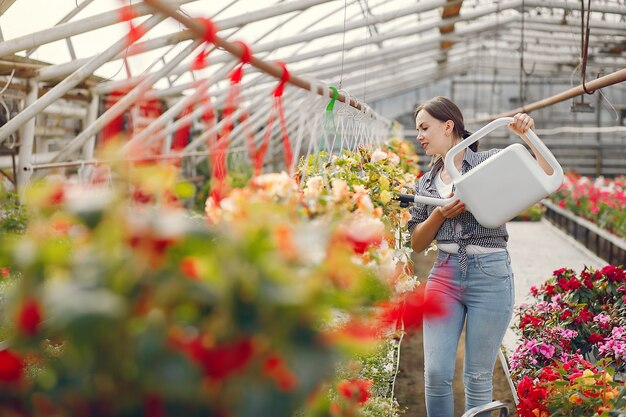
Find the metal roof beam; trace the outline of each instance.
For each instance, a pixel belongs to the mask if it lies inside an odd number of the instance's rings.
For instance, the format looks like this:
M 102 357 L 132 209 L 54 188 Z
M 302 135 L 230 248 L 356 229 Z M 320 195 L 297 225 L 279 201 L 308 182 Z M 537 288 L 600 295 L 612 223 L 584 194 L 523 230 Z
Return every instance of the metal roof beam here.
M 383 34 L 367 39 L 346 43 L 343 48 L 341 44 L 283 58 L 282 60 L 288 63 L 298 62 L 324 55 L 341 51 L 345 48 L 347 50 L 369 44 L 397 38 L 415 35 L 438 27 L 442 22 L 432 22 L 425 24 L 419 24 L 399 31 Z M 304 41 L 319 38 L 319 33 L 313 32 L 304 36 L 277 42 L 257 45 L 254 49 L 255 56 L 260 56 L 264 52 L 272 52 L 282 46 L 290 46 Z M 477 29 L 465 28 L 458 32 L 462 35 L 486 30 L 517 20 L 518 16 L 508 16 L 497 23 L 491 22 L 478 24 Z M 450 20 L 455 22 L 464 21 L 472 21 L 480 17 L 488 15 L 496 11 L 497 6 L 489 6 L 485 8 L 472 11 Z M 114 90 L 115 82 L 101 83 L 93 90 L 101 94 Z M 182 74 L 190 69 L 191 63 L 187 63 L 172 71 L 172 75 Z M 227 54 L 211 58 L 211 64 L 223 63 L 229 59 Z M 513 0 L 499 7 L 514 8 L 521 4 L 521 0 Z M 426 39 L 422 42 L 439 42 L 446 39 L 447 35 Z M 337 27 L 337 33 L 343 31 Z M 423 43 L 420 47 L 428 47 Z
M 276 6 L 251 13 L 247 12 L 241 15 L 221 20 L 214 22 L 220 31 L 235 28 L 257 21 L 278 16 L 296 11 L 303 10 L 328 1 L 329 0 L 296 0 L 283 3 Z M 130 48 L 112 59 L 113 60 L 119 59 L 136 55 L 194 38 L 192 30 L 185 29 L 179 32 L 173 33 L 142 42 L 134 44 Z M 43 68 L 36 74 L 39 81 L 46 81 L 63 77 L 72 72 L 93 57 L 89 57 Z M 185 0 L 186 2 L 197 0 Z
M 556 0 L 525 0 L 525 7 L 535 7 L 555 9 L 572 10 L 581 11 L 581 4 L 577 1 L 573 2 L 565 0 L 564 1 Z M 598 12 L 621 15 L 625 14 L 624 6 L 616 4 L 607 4 L 595 1 L 592 6 L 592 12 Z
M 119 23 L 119 13 L 120 9 L 114 10 L 80 20 L 69 22 L 47 29 L 12 39 L 6 40 L 0 44 L 0 56 L 12 55 L 17 52 L 30 49 L 45 44 L 114 24 Z M 141 3 L 134 6 L 136 16 L 141 16 L 153 14 L 153 9 L 144 3 Z M 188 3 L 195 0 L 171 0 L 178 5 Z
M 124 37 L 105 50 L 71 75 L 23 110 L 5 124 L 0 127 L 0 141 L 13 133 L 49 105 L 60 98 L 90 75 L 105 62 L 107 62 L 111 57 L 116 55 L 126 47 L 128 40 Z M 146 33 L 163 20 L 166 16 L 154 15 L 140 26 Z

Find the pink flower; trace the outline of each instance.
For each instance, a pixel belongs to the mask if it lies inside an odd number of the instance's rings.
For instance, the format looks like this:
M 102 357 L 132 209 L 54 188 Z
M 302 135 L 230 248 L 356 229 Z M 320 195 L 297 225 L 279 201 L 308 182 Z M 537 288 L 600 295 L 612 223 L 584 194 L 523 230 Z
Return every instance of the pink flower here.
M 555 347 L 551 345 L 543 344 L 539 350 L 541 354 L 542 354 L 548 359 L 552 358 L 555 352 Z

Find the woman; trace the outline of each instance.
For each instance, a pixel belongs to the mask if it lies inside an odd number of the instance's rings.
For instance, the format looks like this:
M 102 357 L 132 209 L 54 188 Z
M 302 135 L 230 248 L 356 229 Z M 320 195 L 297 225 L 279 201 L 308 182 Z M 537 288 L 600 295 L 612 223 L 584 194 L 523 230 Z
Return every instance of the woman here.
M 440 207 L 415 204 L 410 210 L 412 217 L 408 224 L 413 251 L 424 251 L 435 238 L 439 253 L 426 284 L 426 293 L 439 292 L 445 299 L 448 315 L 441 319 L 425 319 L 423 328 L 426 406 L 429 417 L 452 417 L 454 413 L 452 387 L 457 347 L 464 324 L 466 329 L 464 371 L 465 403 L 466 410 L 492 401 L 492 377 L 497 353 L 512 316 L 514 300 L 513 276 L 507 246 L 508 236 L 505 225 L 492 229 L 481 226 L 470 212 L 465 211 L 464 204 L 457 199 L 448 204 Z M 415 112 L 417 139 L 427 155 L 438 157 L 431 170 L 422 177 L 416 186 L 416 194 L 434 197 L 447 197 L 453 195 L 454 191 L 450 176 L 443 164 L 446 153 L 456 144 L 471 134 L 465 130 L 462 112 L 452 101 L 444 97 L 436 97 L 417 107 Z M 463 174 L 499 151 L 477 152 L 478 143 L 455 155 L 455 166 Z M 544 170 L 550 175 L 552 170 L 544 159 L 540 157 L 524 133 L 535 125 L 533 119 L 526 114 L 518 113 L 508 127 L 529 145 Z

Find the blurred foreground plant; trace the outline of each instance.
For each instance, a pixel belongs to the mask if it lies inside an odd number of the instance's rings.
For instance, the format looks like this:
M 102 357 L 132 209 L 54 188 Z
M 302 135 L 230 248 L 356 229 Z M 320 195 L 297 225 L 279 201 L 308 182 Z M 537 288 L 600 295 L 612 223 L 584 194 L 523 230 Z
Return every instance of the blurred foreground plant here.
M 410 309 L 399 299 L 388 300 L 396 273 L 392 267 L 385 276 L 366 259 L 379 258 L 378 250 L 385 242 L 381 220 L 361 213 L 357 216 L 326 215 L 313 221 L 288 202 L 299 193 L 283 187 L 284 198 L 253 198 L 239 190 L 231 198 L 241 198 L 242 205 L 230 206 L 229 218 L 208 225 L 187 215 L 178 199 L 189 196 L 189 186 L 179 182 L 172 168 L 149 165 L 120 169 L 115 188 L 86 188 L 62 183 L 34 184 L 27 197 L 33 214 L 24 236 L 1 236 L 0 264 L 22 275 L 0 305 L 6 335 L 0 353 L 0 415 L 5 416 L 289 416 L 302 407 L 318 409 L 316 396 L 324 382 L 332 381 L 337 362 L 358 352 L 367 352 L 376 347 L 385 333 L 393 330 L 406 311 L 413 314 L 425 304 L 417 295 Z M 275 180 L 257 176 L 250 187 L 271 187 Z M 348 319 L 339 325 L 330 325 L 339 311 Z M 330 415 L 330 404 L 312 415 Z M 355 230 L 368 231 L 364 240 Z

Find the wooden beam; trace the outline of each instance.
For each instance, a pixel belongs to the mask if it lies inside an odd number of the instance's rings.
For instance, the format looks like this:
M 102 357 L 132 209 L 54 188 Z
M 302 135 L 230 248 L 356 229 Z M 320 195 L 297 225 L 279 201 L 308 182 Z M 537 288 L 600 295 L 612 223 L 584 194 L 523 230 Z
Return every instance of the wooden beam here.
M 442 19 L 454 18 L 459 16 L 463 1 L 453 0 L 448 0 L 448 4 L 443 8 L 442 13 Z M 454 23 L 440 26 L 439 30 L 441 34 L 448 34 L 454 32 Z M 445 41 L 440 42 L 440 49 L 445 51 L 450 48 L 454 45 L 454 41 L 445 40 Z

